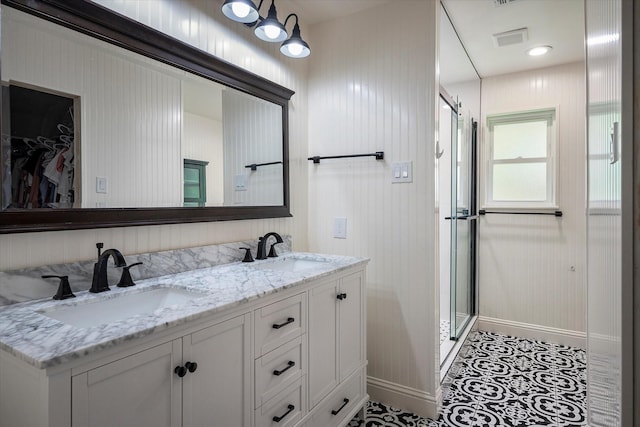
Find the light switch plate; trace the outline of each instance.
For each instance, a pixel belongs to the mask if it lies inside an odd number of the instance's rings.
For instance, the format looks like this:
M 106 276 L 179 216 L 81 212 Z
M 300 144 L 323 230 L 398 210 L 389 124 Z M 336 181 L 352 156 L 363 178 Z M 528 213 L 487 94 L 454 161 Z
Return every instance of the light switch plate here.
M 334 219 L 334 228 L 333 232 L 334 238 L 346 239 L 347 232 L 346 227 L 347 229 L 347 218 L 341 217 L 337 217 L 335 218 Z
M 391 167 L 392 175 L 392 183 L 412 183 L 412 161 L 405 161 L 403 162 L 396 162 L 392 163 Z

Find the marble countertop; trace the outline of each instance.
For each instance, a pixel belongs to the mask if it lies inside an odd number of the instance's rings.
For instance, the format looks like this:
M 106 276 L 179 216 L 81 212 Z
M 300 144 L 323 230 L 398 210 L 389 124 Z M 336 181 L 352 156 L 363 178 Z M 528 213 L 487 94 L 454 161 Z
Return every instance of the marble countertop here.
M 368 258 L 289 252 L 277 258 L 251 263 L 233 263 L 136 281 L 136 286 L 128 288 L 111 287 L 111 291 L 95 294 L 87 292 L 76 293 L 78 297 L 61 301 L 46 299 L 0 307 L 0 348 L 38 368 L 49 368 L 122 343 L 214 314 L 292 287 L 297 286 L 347 268 L 368 263 Z M 90 303 L 130 293 L 138 293 L 156 287 L 169 287 L 189 290 L 203 294 L 186 303 L 165 307 L 148 314 L 140 314 L 124 319 L 88 327 L 77 327 L 54 319 L 43 314 L 53 309 Z M 316 266 L 311 262 L 299 271 L 287 271 L 260 267 L 270 263 L 283 263 L 292 258 L 318 262 Z

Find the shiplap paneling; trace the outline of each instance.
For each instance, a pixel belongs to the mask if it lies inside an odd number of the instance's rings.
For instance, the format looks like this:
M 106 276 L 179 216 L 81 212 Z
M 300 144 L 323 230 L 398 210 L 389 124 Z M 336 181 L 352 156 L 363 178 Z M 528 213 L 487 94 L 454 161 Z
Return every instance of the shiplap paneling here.
M 268 163 L 283 160 L 282 144 L 281 107 L 264 100 L 258 100 L 238 91 L 224 90 L 222 94 L 222 120 L 224 139 L 224 196 L 226 206 L 237 205 L 242 206 L 259 205 L 283 205 L 282 186 L 283 166 L 279 164 L 258 167 L 254 172 L 245 165 Z M 235 182 L 236 176 L 243 176 L 246 181 L 246 190 L 236 190 Z
M 479 226 L 479 312 L 480 316 L 585 333 L 586 321 L 585 151 L 585 78 L 584 63 L 575 63 L 549 68 L 487 78 L 482 81 L 482 120 L 479 126 L 482 145 L 487 143 L 486 117 L 491 114 L 526 110 L 545 107 L 557 107 L 556 118 L 558 154 L 557 203 L 563 213 L 563 217 L 526 215 L 487 215 L 481 218 Z M 484 199 L 484 174 L 487 164 L 481 160 L 480 205 Z M 482 146 L 479 153 L 485 154 Z
M 365 10 L 352 16 L 314 25 L 311 32 L 314 43 L 309 75 L 309 155 L 339 155 L 385 151 L 385 161 L 366 158 L 327 160 L 309 167 L 309 245 L 311 251 L 368 256 L 372 259 L 367 271 L 367 317 L 369 390 L 373 399 L 383 398 L 385 402 L 420 414 L 435 417 L 439 390 L 438 319 L 436 248 L 435 229 L 435 143 L 438 97 L 436 69 L 439 6 L 437 2 L 395 2 Z M 413 161 L 413 182 L 408 184 L 391 184 L 391 162 Z M 347 217 L 347 239 L 333 239 L 333 222 L 335 217 Z
M 588 115 L 588 138 L 587 149 L 588 179 L 587 254 L 588 266 L 587 379 L 588 383 L 587 394 L 588 422 L 590 426 L 612 426 L 631 425 L 630 419 L 623 423 L 621 417 L 623 380 L 622 357 L 622 245 L 623 233 L 631 233 L 622 227 L 622 167 L 628 167 L 629 158 L 619 156 L 624 152 L 619 145 L 614 149 L 611 138 L 615 122 L 619 123 L 619 144 L 629 143 L 622 136 L 622 86 L 621 1 L 602 2 L 595 0 L 587 0 L 585 4 L 586 15 Z M 609 35 L 613 38 L 608 42 L 594 43 L 588 40 Z M 615 151 L 620 158 L 616 161 L 612 155 Z
M 292 218 L 136 227 L 0 235 L 0 270 L 91 259 L 95 257 L 95 243 L 101 241 L 108 247 L 117 247 L 125 254 L 146 252 L 256 238 L 268 231 L 276 231 L 293 236 L 293 247 L 297 250 L 307 250 L 307 101 L 306 76 L 308 61 L 287 58 L 280 54 L 278 47 L 257 40 L 252 31 L 243 25 L 232 22 L 222 15 L 219 2 L 204 0 L 191 0 L 187 2 L 160 0 L 151 2 L 129 1 L 118 2 L 103 0 L 101 4 L 189 43 L 205 51 L 294 90 L 295 94 L 289 103 L 290 160 L 289 165 Z M 280 13 L 289 12 L 283 7 Z M 301 28 L 305 18 L 301 17 Z

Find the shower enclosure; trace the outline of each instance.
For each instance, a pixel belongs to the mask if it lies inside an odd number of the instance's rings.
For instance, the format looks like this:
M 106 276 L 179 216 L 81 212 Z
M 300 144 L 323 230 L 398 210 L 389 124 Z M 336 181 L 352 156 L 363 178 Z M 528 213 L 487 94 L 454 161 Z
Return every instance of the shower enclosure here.
M 476 202 L 476 161 L 477 153 L 476 134 L 477 122 L 473 121 L 470 111 L 462 109 L 459 101 L 450 97 L 443 89 L 440 98 L 440 131 L 438 155 L 439 192 L 440 196 L 439 204 L 441 216 L 440 236 L 441 302 L 440 310 L 441 328 L 441 361 L 445 360 L 475 314 L 476 254 L 477 209 Z

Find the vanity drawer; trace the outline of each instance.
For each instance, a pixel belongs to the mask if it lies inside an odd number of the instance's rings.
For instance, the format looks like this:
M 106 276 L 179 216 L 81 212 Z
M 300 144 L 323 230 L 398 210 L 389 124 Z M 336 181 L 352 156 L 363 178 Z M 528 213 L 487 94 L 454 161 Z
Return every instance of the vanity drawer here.
M 279 393 L 285 387 L 306 373 L 306 359 L 304 350 L 306 347 L 306 334 L 295 339 L 273 351 L 255 360 L 255 407 L 259 407 Z
M 255 410 L 255 427 L 292 427 L 301 420 L 305 412 L 305 406 L 304 382 L 305 376 L 303 376 L 284 390 L 274 398 L 267 402 L 259 408 Z
M 257 358 L 266 354 L 287 342 L 301 335 L 306 332 L 306 294 L 302 293 L 275 303 L 269 305 L 255 311 L 255 357 Z
M 310 419 L 307 423 L 307 427 L 323 427 L 336 426 L 345 420 L 345 417 L 350 414 L 353 410 L 360 406 L 365 393 L 364 388 L 363 369 L 361 369 L 354 374 L 335 391 L 330 394 L 328 398 L 318 405 Z

